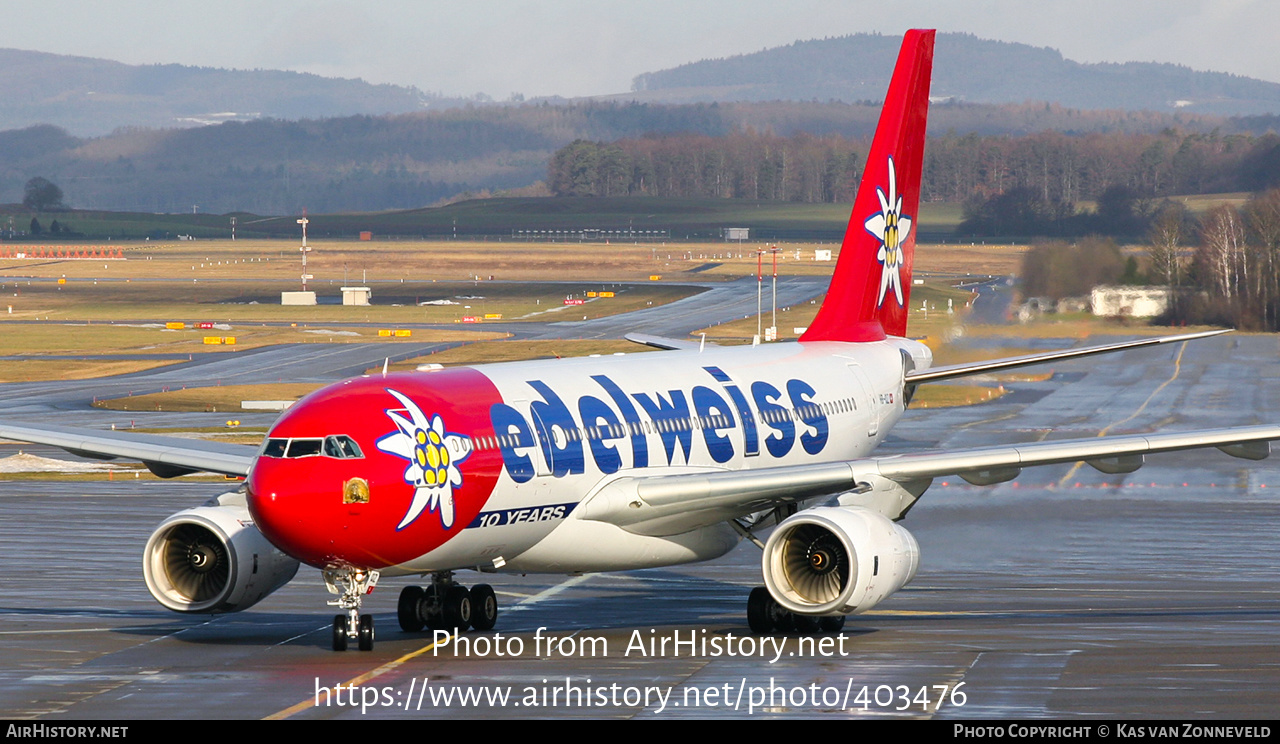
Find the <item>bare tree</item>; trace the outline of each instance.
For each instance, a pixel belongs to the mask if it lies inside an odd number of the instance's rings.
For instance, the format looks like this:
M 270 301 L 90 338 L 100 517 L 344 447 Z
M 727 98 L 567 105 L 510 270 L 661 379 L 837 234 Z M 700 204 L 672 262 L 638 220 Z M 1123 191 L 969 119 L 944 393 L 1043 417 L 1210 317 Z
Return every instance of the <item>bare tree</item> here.
M 1209 211 L 1202 222 L 1201 233 L 1200 261 L 1203 268 L 1207 271 L 1210 287 L 1217 295 L 1229 300 L 1239 295 L 1241 286 L 1247 282 L 1247 269 L 1244 227 L 1238 212 L 1232 205 L 1222 205 Z
M 1168 201 L 1161 205 L 1152 223 L 1148 235 L 1149 243 L 1148 256 L 1151 261 L 1153 275 L 1160 277 L 1165 285 L 1171 288 L 1179 286 L 1182 282 L 1182 266 L 1181 253 L 1182 243 L 1190 234 L 1190 215 L 1185 206 L 1178 202 Z
M 1250 243 L 1255 246 L 1258 303 L 1267 328 L 1274 329 L 1280 326 L 1280 312 L 1276 306 L 1280 301 L 1280 189 L 1273 189 L 1256 197 L 1245 205 L 1243 215 Z

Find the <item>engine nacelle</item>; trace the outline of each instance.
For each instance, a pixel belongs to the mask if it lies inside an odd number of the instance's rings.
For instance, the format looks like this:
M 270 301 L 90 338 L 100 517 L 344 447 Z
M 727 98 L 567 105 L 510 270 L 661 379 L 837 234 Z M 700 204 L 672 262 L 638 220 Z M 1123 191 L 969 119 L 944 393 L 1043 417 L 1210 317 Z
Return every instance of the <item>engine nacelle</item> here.
M 856 507 L 817 507 L 792 516 L 780 524 L 766 543 L 763 555 L 763 577 L 769 592 L 781 606 L 793 612 L 810 615 L 852 614 L 868 610 L 907 584 L 915 575 L 919 562 L 919 544 L 907 530 L 876 512 Z
M 280 551 L 265 538 L 252 522 L 242 493 L 229 493 L 201 506 L 177 513 L 163 521 L 150 537 L 145 548 L 143 567 L 146 584 L 153 596 L 164 606 L 178 612 L 203 613 L 231 612 L 247 609 L 292 579 L 298 570 L 299 562 Z

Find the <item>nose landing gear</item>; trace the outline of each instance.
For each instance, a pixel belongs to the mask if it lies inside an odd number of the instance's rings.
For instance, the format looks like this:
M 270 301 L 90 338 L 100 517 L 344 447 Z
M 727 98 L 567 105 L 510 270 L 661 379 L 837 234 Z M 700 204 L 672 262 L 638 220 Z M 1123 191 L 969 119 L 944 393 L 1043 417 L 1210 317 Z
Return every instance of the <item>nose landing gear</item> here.
M 375 638 L 373 615 L 360 613 L 363 596 L 373 591 L 379 578 L 379 572 L 350 568 L 324 570 L 323 574 L 326 586 L 330 593 L 338 595 L 338 599 L 329 601 L 328 605 L 338 607 L 344 612 L 334 616 L 332 632 L 332 646 L 335 651 L 346 651 L 351 640 L 355 640 L 360 651 L 372 651 Z

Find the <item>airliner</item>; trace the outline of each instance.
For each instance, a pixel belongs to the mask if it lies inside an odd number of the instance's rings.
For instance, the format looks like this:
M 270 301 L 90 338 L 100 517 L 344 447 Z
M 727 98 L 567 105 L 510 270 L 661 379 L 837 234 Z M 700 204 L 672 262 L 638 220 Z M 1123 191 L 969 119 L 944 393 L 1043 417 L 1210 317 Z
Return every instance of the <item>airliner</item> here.
M 916 29 L 905 35 L 828 292 L 812 324 L 796 342 L 706 348 L 680 339 L 638 338 L 665 351 L 616 357 L 547 360 L 368 375 L 321 388 L 280 416 L 259 448 L 59 427 L 0 423 L 0 437 L 60 446 L 81 455 L 134 458 L 165 478 L 200 471 L 245 477 L 243 487 L 163 520 L 143 548 L 145 585 L 162 605 L 178 612 L 217 613 L 247 609 L 289 581 L 303 563 L 321 570 L 333 599 L 332 647 L 373 649 L 375 625 L 362 603 L 383 577 L 424 576 L 400 591 L 396 612 L 401 630 L 494 628 L 500 612 L 493 588 L 484 582 L 464 587 L 459 573 L 543 572 L 557 574 L 628 570 L 709 560 L 724 555 L 745 539 L 762 548 L 762 583 L 746 596 L 747 623 L 753 632 L 837 632 L 848 615 L 869 610 L 911 581 L 920 563 L 919 546 L 902 521 L 937 476 L 956 476 L 979 486 L 1009 481 L 1025 467 L 1082 461 L 1108 474 L 1136 471 L 1148 454 L 1209 447 L 1246 459 L 1265 458 L 1280 427 L 1227 428 L 876 456 L 875 450 L 904 414 L 918 385 L 1056 360 L 1191 340 L 1224 331 L 1179 335 L 935 368 L 929 347 L 906 336 L 934 34 Z

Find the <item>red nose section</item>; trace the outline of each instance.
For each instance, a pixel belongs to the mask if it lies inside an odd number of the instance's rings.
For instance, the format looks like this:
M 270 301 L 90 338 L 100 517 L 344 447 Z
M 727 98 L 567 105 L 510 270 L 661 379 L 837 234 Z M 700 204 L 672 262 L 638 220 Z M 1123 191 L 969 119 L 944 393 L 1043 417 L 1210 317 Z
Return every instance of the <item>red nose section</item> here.
M 501 467 L 501 454 L 493 448 L 477 452 L 473 443 L 480 437 L 494 435 L 488 410 L 502 399 L 493 384 L 479 372 L 462 368 L 422 373 L 404 373 L 353 379 L 318 390 L 290 408 L 270 431 L 263 455 L 257 460 L 248 480 L 249 509 L 258 527 L 271 542 L 297 559 L 317 567 L 340 565 L 379 569 L 409 561 L 441 546 L 471 524 L 492 493 Z

